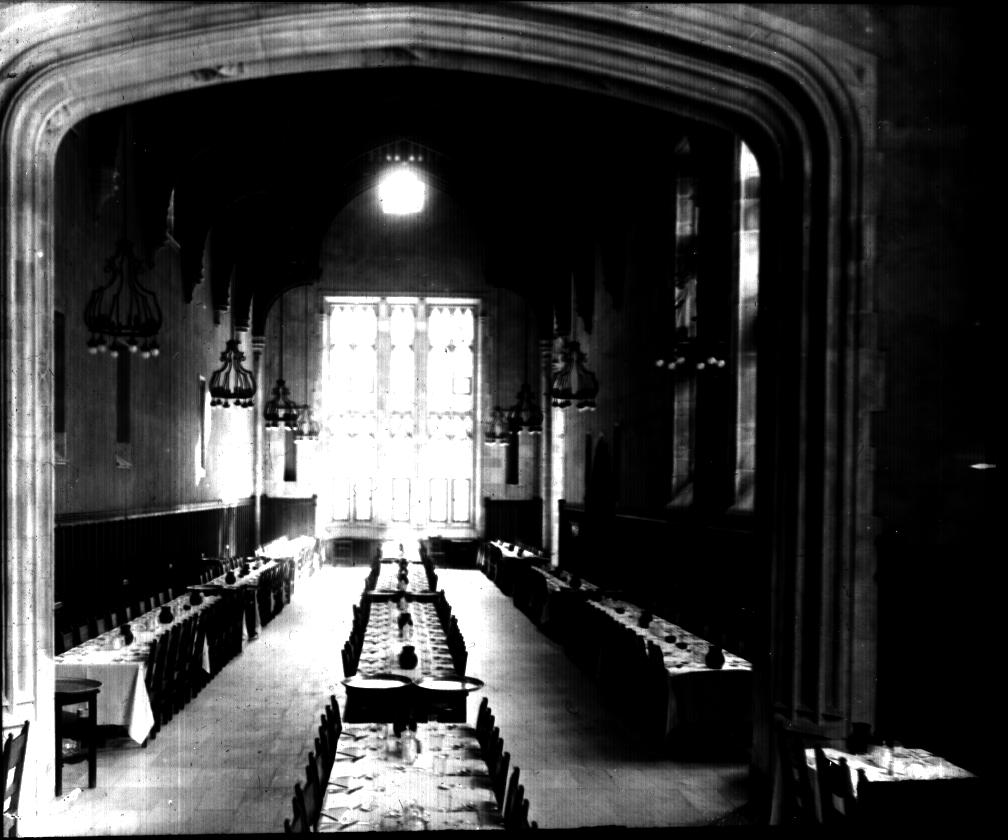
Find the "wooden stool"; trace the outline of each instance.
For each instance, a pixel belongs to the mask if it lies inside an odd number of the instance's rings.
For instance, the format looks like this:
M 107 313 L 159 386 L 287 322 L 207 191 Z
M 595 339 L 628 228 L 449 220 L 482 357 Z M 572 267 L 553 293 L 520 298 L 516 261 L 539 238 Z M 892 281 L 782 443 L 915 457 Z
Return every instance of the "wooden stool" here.
M 76 678 L 74 679 L 55 679 L 55 745 L 56 769 L 55 796 L 60 796 L 62 792 L 62 772 L 64 764 L 77 763 L 86 759 L 88 763 L 89 788 L 96 788 L 96 700 L 102 683 L 92 679 Z M 85 702 L 88 704 L 88 715 L 67 732 L 62 722 L 62 710 L 64 706 L 80 704 Z M 64 734 L 71 734 L 81 742 L 81 749 L 67 756 L 63 756 L 62 741 Z

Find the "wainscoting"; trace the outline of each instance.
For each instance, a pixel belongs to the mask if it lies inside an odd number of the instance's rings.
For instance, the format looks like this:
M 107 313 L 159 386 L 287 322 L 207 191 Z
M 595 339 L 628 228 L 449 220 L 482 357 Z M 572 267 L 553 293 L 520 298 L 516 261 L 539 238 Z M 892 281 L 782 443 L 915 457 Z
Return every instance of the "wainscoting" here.
M 60 616 L 70 619 L 80 614 L 90 615 L 143 595 L 192 582 L 199 577 L 201 553 L 210 556 L 251 554 L 254 550 L 254 506 L 252 497 L 232 505 L 208 504 L 182 506 L 167 510 L 143 511 L 112 518 L 105 515 L 57 517 L 54 536 L 55 548 L 54 585 Z
M 504 500 L 484 498 L 484 538 L 488 540 L 498 539 L 507 542 L 518 542 L 530 548 L 542 549 L 542 517 L 543 503 L 541 498 L 536 497 L 528 500 Z
M 263 496 L 261 500 L 261 542 L 265 544 L 282 536 L 294 537 L 302 535 L 316 535 L 316 518 L 317 496 L 310 497 L 296 498 Z

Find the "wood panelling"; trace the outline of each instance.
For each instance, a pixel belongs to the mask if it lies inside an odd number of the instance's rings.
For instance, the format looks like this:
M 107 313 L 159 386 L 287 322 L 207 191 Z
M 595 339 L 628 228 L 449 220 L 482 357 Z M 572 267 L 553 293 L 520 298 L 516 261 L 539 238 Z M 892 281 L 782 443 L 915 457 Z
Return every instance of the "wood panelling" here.
M 102 161 L 116 157 L 116 116 L 102 114 L 78 124 L 61 145 L 56 164 L 55 227 L 57 246 L 53 304 L 65 317 L 65 402 L 66 462 L 55 471 L 55 516 L 84 514 L 112 520 L 150 509 L 171 510 L 193 504 L 235 504 L 253 494 L 253 412 L 233 408 L 209 410 L 207 432 L 201 446 L 202 403 L 198 385 L 222 364 L 219 357 L 231 332 L 230 314 L 225 312 L 215 325 L 207 284 L 198 285 L 190 304 L 182 300 L 179 251 L 167 246 L 158 249 L 137 279 L 156 294 L 163 316 L 159 357 L 144 360 L 138 354 L 112 359 L 108 353 L 89 354 L 83 312 L 91 290 L 108 279 L 102 268 L 123 232 L 118 192 L 113 186 L 113 166 Z M 251 357 L 247 337 L 239 336 L 243 350 Z M 132 221 L 126 232 L 136 242 Z M 131 193 L 137 183 L 125 185 Z M 202 454 L 206 471 L 200 472 Z
M 745 522 L 701 525 L 677 518 L 661 519 L 617 513 L 609 536 L 593 532 L 583 507 L 561 501 L 559 506 L 560 526 L 560 567 L 606 588 L 623 591 L 628 598 L 712 641 L 723 640 L 728 649 L 747 657 L 756 656 L 761 635 L 758 619 L 765 610 L 761 604 L 765 568 L 760 562 L 756 535 Z
M 198 506 L 170 511 L 152 512 L 118 519 L 89 519 L 65 516 L 57 520 L 55 531 L 55 600 L 63 603 L 62 616 L 73 617 L 80 614 L 92 614 L 171 586 L 180 587 L 199 578 L 201 556 L 244 555 L 254 552 L 254 506 L 250 498 L 236 505 Z
M 263 496 L 262 501 L 261 537 L 263 545 L 283 536 L 292 538 L 303 535 L 315 536 L 317 496 L 296 498 Z
M 508 500 L 484 498 L 485 529 L 484 536 L 487 540 L 499 539 L 508 542 L 519 542 L 529 547 L 542 548 L 542 499 L 537 497 L 529 500 Z

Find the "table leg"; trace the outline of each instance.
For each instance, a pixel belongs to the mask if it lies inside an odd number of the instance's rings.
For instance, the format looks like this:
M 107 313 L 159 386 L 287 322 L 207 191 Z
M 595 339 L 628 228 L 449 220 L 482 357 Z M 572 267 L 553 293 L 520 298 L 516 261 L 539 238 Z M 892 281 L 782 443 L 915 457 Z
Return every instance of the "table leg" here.
M 96 742 L 97 738 L 96 715 L 96 697 L 92 696 L 89 700 L 88 705 L 88 717 L 89 721 L 88 728 L 90 735 L 88 749 L 88 770 L 89 788 L 96 788 Z

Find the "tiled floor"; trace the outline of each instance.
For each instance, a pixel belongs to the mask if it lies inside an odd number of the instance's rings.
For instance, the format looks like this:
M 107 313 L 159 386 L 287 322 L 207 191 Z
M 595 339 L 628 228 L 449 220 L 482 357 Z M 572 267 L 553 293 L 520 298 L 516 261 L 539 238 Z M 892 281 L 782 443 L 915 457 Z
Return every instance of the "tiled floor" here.
M 126 739 L 113 740 L 99 753 L 98 788 L 87 789 L 85 764 L 64 769 L 64 793 L 82 787 L 80 794 L 53 801 L 50 813 L 22 828 L 22 834 L 58 836 L 99 834 L 252 833 L 282 831 L 283 819 L 290 815 L 293 784 L 302 777 L 323 707 L 332 692 L 343 702 L 342 671 L 339 653 L 351 625 L 351 604 L 359 599 L 366 568 L 327 568 L 299 584 L 287 608 L 144 749 Z M 746 802 L 745 762 L 704 764 L 651 759 L 603 704 L 593 683 L 483 576 L 476 571 L 444 569 L 438 575 L 469 648 L 468 673 L 481 678 L 513 765 L 520 766 L 531 816 L 543 828 L 609 825 L 676 826 L 707 824 Z M 469 718 L 473 720 L 482 693 L 470 695 Z

